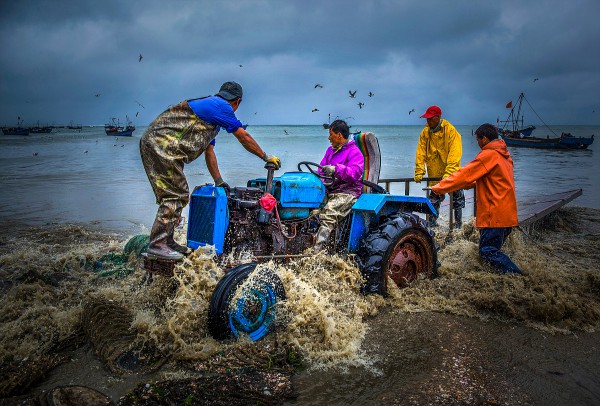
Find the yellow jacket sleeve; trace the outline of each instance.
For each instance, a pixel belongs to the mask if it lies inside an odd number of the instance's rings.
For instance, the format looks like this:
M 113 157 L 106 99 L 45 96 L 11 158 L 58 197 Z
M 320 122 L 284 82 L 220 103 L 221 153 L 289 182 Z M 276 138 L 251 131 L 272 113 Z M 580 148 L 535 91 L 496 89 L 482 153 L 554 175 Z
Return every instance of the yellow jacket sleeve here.
M 446 165 L 444 173 L 442 178 L 446 178 L 459 169 L 460 169 L 460 163 L 462 156 L 462 142 L 460 133 L 450 124 L 447 128 L 448 132 L 446 135 L 448 151 L 448 156 Z
M 420 134 L 416 152 L 414 173 L 415 177 L 420 175 L 421 177 L 425 175 L 425 163 L 426 161 L 427 147 L 428 127 L 426 126 L 421 132 Z

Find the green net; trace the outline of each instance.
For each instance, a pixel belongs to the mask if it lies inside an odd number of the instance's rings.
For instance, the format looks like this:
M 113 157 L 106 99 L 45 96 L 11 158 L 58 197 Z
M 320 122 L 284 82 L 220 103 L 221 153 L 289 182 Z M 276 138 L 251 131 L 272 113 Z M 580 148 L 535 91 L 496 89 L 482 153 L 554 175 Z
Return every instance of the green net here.
M 125 245 L 122 254 L 112 252 L 102 256 L 94 264 L 94 271 L 98 273 L 98 278 L 109 277 L 114 277 L 119 279 L 124 278 L 131 274 L 135 271 L 135 265 L 129 261 L 131 254 L 135 254 L 136 259 L 140 257 L 142 253 L 146 250 L 149 243 L 149 235 L 143 234 L 132 237 Z

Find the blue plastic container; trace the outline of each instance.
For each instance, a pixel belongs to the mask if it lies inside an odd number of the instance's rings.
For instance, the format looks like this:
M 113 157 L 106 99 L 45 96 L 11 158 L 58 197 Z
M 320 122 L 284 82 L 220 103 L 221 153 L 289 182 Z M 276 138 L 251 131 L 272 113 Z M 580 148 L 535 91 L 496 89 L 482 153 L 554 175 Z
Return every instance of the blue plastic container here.
M 227 203 L 227 195 L 223 188 L 208 184 L 199 187 L 194 190 L 191 196 L 189 210 L 189 220 L 187 234 L 187 243 L 188 247 L 195 249 L 201 246 L 205 246 L 210 245 L 214 246 L 217 254 L 222 254 L 225 237 L 229 222 L 229 215 Z

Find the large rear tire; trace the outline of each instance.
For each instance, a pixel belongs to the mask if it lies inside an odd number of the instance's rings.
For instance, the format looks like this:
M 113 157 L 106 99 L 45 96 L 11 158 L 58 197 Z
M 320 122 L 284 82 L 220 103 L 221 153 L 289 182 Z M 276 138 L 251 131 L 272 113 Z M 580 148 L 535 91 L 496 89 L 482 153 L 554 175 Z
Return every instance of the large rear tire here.
M 284 288 L 280 279 L 272 270 L 262 269 L 259 274 L 252 278 L 253 283 L 244 285 L 244 283 L 254 271 L 257 265 L 256 263 L 248 263 L 233 268 L 218 282 L 210 301 L 208 319 L 208 331 L 215 339 L 222 340 L 233 338 L 237 338 L 241 335 L 246 335 L 250 340 L 255 341 L 263 337 L 273 330 L 277 316 L 277 307 L 286 297 Z M 242 290 L 236 295 L 237 290 L 241 286 Z
M 401 288 L 409 286 L 419 278 L 433 278 L 437 276 L 437 246 L 433 238 L 434 234 L 427 226 L 425 221 L 414 214 L 400 213 L 383 218 L 369 233 L 361 242 L 359 253 L 359 261 L 365 282 L 361 288 L 362 294 L 380 294 L 387 297 L 387 276 L 391 278 L 397 286 Z

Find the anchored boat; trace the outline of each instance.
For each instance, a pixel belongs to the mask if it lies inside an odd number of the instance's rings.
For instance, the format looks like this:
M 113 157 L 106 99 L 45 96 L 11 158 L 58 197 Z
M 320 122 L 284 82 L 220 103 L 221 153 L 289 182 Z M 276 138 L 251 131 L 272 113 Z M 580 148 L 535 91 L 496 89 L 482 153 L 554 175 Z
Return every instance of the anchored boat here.
M 587 137 L 582 137 L 574 136 L 570 133 L 562 132 L 559 136 L 546 125 L 547 128 L 554 136 L 547 135 L 546 137 L 535 137 L 531 135 L 533 131 L 536 127 L 532 125 L 524 126 L 524 118 L 522 102 L 524 100 L 530 105 L 523 92 L 521 93 L 514 107 L 511 101 L 507 106 L 512 108 L 506 121 L 497 120 L 499 134 L 505 141 L 508 146 L 547 149 L 585 149 L 593 143 L 594 135 Z M 500 123 L 504 123 L 504 127 L 500 128 Z
M 112 118 L 111 123 L 105 124 L 105 129 L 106 135 L 117 136 L 132 136 L 134 131 L 136 128 L 126 115 L 126 126 L 122 126 L 116 118 Z

